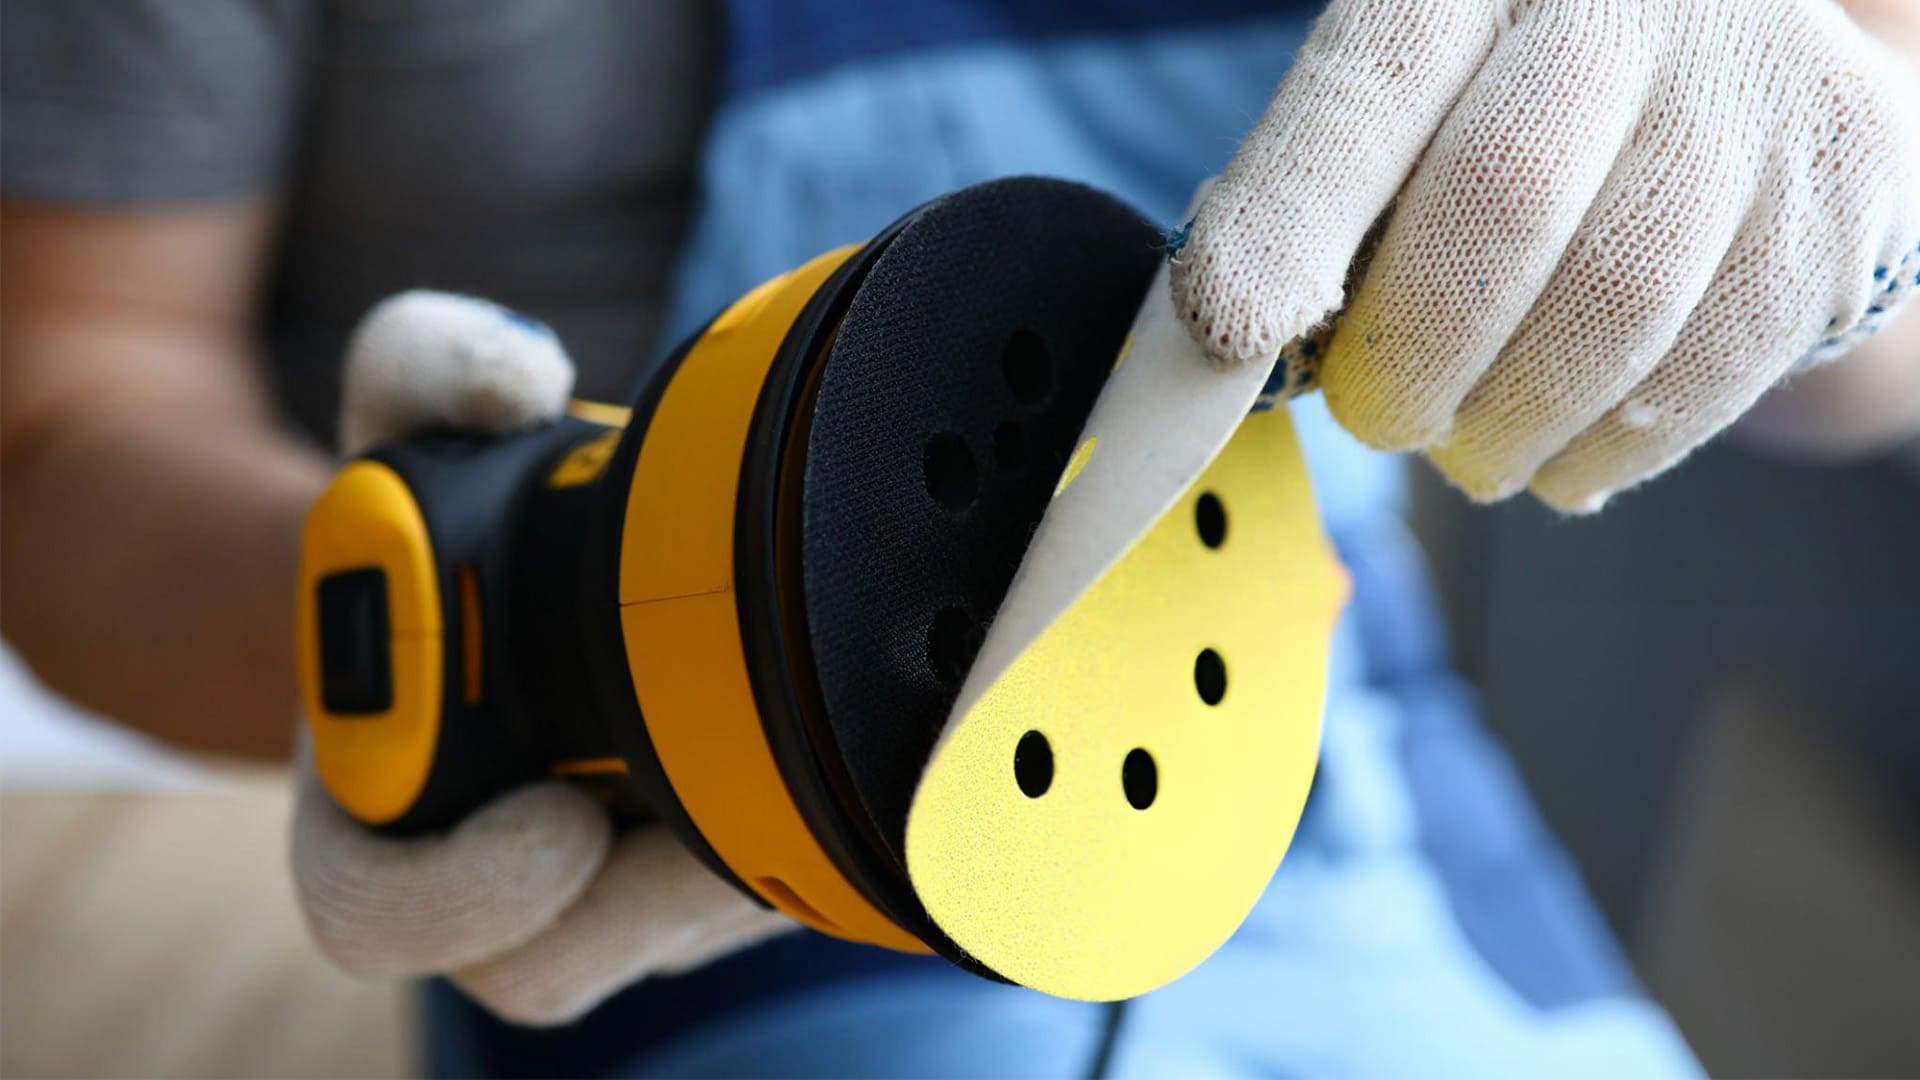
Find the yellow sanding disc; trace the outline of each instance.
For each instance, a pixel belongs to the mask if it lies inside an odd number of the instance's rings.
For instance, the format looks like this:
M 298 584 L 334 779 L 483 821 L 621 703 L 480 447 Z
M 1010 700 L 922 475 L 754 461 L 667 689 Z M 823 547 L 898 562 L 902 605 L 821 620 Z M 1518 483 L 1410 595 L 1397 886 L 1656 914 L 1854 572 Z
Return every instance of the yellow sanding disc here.
M 1171 981 L 1200 963 L 1237 928 L 1270 880 L 1291 840 L 1316 764 L 1331 628 L 1346 591 L 1345 577 L 1322 534 L 1302 458 L 1285 409 L 1250 416 L 1200 478 L 1154 526 L 1021 654 L 965 714 L 952 721 L 916 789 L 906 831 L 908 876 L 931 917 L 959 947 L 1012 981 L 1055 995 L 1089 1001 L 1128 998 Z

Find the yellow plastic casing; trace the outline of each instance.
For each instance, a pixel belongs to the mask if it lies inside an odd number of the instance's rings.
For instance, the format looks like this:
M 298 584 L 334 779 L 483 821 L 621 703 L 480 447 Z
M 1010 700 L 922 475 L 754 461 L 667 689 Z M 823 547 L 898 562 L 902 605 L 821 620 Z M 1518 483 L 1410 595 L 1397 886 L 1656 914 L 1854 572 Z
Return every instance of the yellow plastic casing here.
M 905 834 L 910 883 L 937 925 L 961 948 L 1012 981 L 1058 996 L 1094 1001 L 1127 998 L 1170 982 L 1203 960 L 1241 924 L 1287 850 L 1315 768 L 1332 627 L 1346 595 L 1346 578 L 1324 537 L 1290 419 L 1284 409 L 1250 416 L 1207 471 L 1151 529 L 1023 652 L 965 715 L 949 722 L 914 795 Z M 1035 730 L 1051 745 L 1051 783 L 1033 797 L 1016 781 L 1016 746 Z M 1136 809 L 1125 786 L 1126 761 L 1135 750 L 1151 755 L 1157 784 L 1150 804 Z M 1225 661 L 1225 695 L 1209 705 L 1197 690 L 1196 661 L 1203 649 Z M 1225 509 L 1225 537 L 1211 547 L 1196 526 L 1196 501 L 1209 494 Z
M 378 826 L 399 819 L 412 805 L 426 785 L 439 739 L 444 675 L 442 604 L 428 532 L 419 506 L 398 474 L 384 464 L 360 459 L 342 468 L 309 512 L 303 530 L 296 607 L 296 644 L 303 703 L 312 737 L 316 771 L 332 795 L 355 819 Z M 317 589 L 322 580 L 335 573 L 378 569 L 386 575 L 391 701 L 385 712 L 341 716 L 328 711 L 323 702 Z
M 757 288 L 724 311 L 691 346 L 651 415 L 633 472 L 623 524 L 619 595 L 625 644 L 634 689 L 658 759 L 689 818 L 735 875 L 777 909 L 825 933 L 905 951 L 926 952 L 928 947 L 887 918 L 843 876 L 811 833 L 785 784 L 763 729 L 749 678 L 735 593 L 735 510 L 751 418 L 763 384 L 785 336 L 813 294 L 859 245 L 835 250 Z

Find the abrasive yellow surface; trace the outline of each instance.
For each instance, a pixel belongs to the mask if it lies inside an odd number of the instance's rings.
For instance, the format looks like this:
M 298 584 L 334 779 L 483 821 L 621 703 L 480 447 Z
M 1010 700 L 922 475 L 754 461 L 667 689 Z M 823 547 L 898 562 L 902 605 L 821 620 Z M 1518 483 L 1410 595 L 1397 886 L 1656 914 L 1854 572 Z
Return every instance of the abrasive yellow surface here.
M 1198 964 L 1233 933 L 1265 887 L 1290 843 L 1315 768 L 1332 625 L 1345 598 L 1346 579 L 1325 538 L 1289 417 L 1283 409 L 1250 416 L 1198 480 L 1138 542 L 1029 646 L 941 739 L 916 792 L 907 828 L 908 870 L 915 890 L 944 933 L 999 974 L 1052 995 L 1091 1000 L 1126 998 L 1167 983 Z M 1203 700 L 1195 665 L 1202 651 L 1213 650 L 1225 668 L 1225 689 L 1215 705 Z M 1196 503 L 1209 493 L 1225 511 L 1225 539 L 1210 547 L 1196 522 Z M 1026 787 L 1015 773 L 1016 748 L 1033 731 L 1045 738 L 1051 769 L 1025 762 Z M 1148 784 L 1137 750 L 1152 760 Z

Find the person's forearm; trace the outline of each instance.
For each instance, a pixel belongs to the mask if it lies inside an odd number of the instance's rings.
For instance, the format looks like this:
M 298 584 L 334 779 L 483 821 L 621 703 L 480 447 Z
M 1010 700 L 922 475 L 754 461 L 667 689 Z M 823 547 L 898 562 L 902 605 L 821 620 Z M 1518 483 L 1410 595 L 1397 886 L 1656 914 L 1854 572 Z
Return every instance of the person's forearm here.
M 1915 5 L 1912 0 L 1839 0 L 1840 5 L 1859 25 L 1885 44 L 1910 59 L 1920 62 L 1920 5 Z
M 0 627 L 41 679 L 79 703 L 187 749 L 251 756 L 282 756 L 288 751 L 296 717 L 291 620 L 298 522 L 326 476 L 323 458 L 281 436 L 245 402 L 210 402 L 163 380 L 138 379 L 59 406 L 60 416 L 24 417 L 0 457 Z M 127 359 L 127 369 L 170 364 L 169 350 L 195 346 L 146 340 Z M 38 342 L 34 347 L 134 348 L 134 342 Z
M 1793 378 L 1761 399 L 1735 431 L 1743 442 L 1803 456 L 1844 458 L 1886 451 L 1920 435 L 1920 313 L 1904 312 L 1887 328 L 1835 362 Z
M 252 304 L 271 234 L 269 208 L 257 205 L 121 212 L 0 204 L 0 578 L 0 631 L 41 678 L 58 691 L 121 722 L 189 749 L 250 756 L 283 756 L 290 747 L 296 712 L 292 622 L 297 527 L 328 469 L 323 456 L 280 433 L 250 351 Z

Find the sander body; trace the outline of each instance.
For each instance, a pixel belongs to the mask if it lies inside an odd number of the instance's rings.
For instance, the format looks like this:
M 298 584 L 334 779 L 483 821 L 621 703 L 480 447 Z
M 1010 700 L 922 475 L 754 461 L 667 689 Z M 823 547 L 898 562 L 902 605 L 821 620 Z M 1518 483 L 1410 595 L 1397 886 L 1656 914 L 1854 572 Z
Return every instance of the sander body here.
M 1137 587 L 1096 589 L 1087 602 L 1154 622 L 1125 630 L 1130 642 L 1044 648 L 991 722 L 949 717 L 962 682 L 1047 507 L 1070 474 L 1083 429 L 1164 255 L 1162 233 L 1125 204 L 1078 184 L 1024 177 L 978 185 L 920 207 L 866 243 L 827 253 L 741 297 L 675 350 L 629 404 L 576 403 L 566 416 L 511 435 L 429 430 L 377 448 L 343 467 L 310 514 L 303 534 L 297 617 L 302 690 L 319 775 L 339 805 L 364 824 L 399 835 L 442 829 L 495 794 L 536 779 L 562 776 L 595 789 L 620 819 L 662 823 L 712 871 L 755 900 L 830 935 L 906 951 L 935 952 L 974 972 L 1081 999 L 1130 997 L 1189 969 L 1236 927 L 1285 850 L 1313 771 L 1327 642 L 1322 632 L 1270 666 L 1215 640 L 1167 646 L 1172 677 L 1150 672 L 1158 632 L 1187 625 L 1257 626 L 1285 592 L 1245 587 L 1203 561 L 1242 545 L 1233 574 L 1263 574 L 1262 529 L 1322 538 L 1310 501 L 1283 504 L 1256 491 L 1260 470 L 1300 464 L 1284 412 L 1248 421 L 1190 502 L 1145 540 Z M 1075 742 L 1050 727 L 1052 692 L 1062 712 L 1141 714 Z

